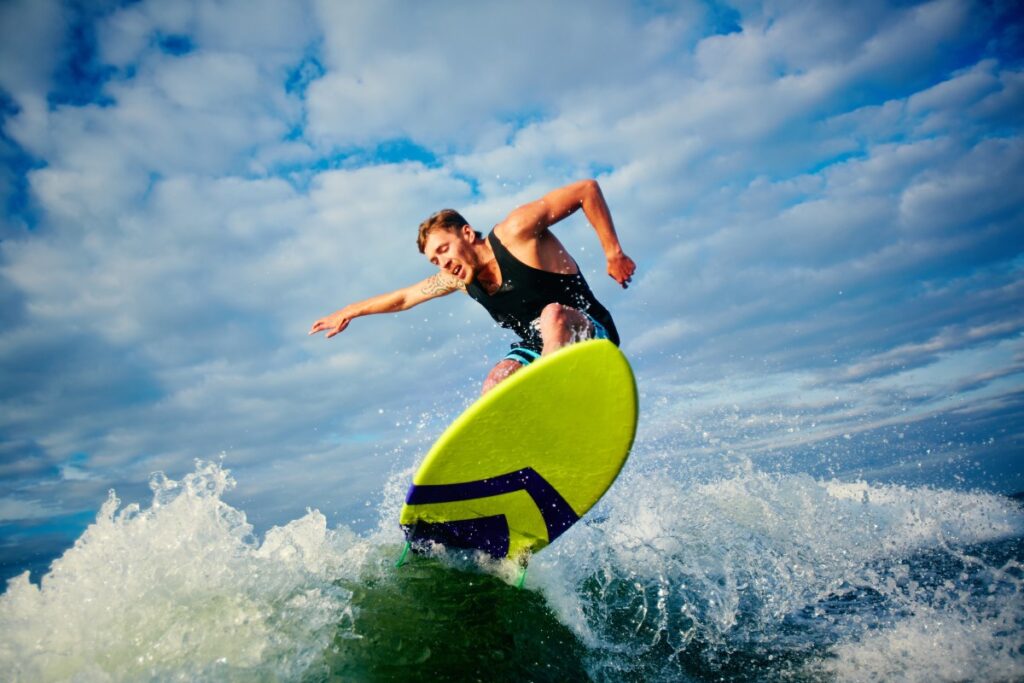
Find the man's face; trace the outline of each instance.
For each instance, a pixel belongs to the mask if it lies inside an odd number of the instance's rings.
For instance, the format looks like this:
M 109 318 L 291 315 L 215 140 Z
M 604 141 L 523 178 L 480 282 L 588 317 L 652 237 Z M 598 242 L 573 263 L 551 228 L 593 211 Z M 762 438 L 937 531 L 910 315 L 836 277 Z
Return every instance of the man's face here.
M 430 262 L 439 267 L 443 271 L 448 273 L 467 284 L 471 282 L 475 273 L 477 262 L 472 246 L 475 236 L 471 227 L 465 226 L 454 232 L 443 229 L 436 229 L 430 232 L 424 244 L 424 253 Z

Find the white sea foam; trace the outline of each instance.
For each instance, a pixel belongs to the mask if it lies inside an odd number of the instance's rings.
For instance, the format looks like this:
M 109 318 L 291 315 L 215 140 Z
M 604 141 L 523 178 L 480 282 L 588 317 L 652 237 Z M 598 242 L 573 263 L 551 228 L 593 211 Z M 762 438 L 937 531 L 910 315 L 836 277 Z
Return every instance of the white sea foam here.
M 1020 638 L 1024 630 L 1020 567 L 1012 558 L 993 565 L 971 546 L 1024 536 L 1024 514 L 1010 500 L 992 494 L 822 481 L 801 475 L 768 474 L 748 465 L 689 485 L 661 464 L 627 470 L 601 505 L 532 562 L 526 588 L 539 588 L 551 609 L 587 648 L 586 658 L 597 680 L 676 680 L 694 675 L 713 678 L 736 657 L 765 666 L 763 678 L 777 677 L 772 661 L 790 657 L 787 672 L 799 680 L 1009 680 L 1022 678 Z M 362 538 L 343 527 L 332 530 L 315 510 L 256 539 L 243 513 L 220 500 L 233 483 L 227 471 L 215 463 L 201 463 L 179 482 L 155 476 L 151 507 L 124 506 L 112 494 L 91 526 L 36 587 L 22 574 L 0 598 L 0 669 L 14 681 L 289 680 L 320 676 L 333 640 L 386 628 L 390 617 L 356 612 L 349 590 L 396 592 L 361 598 L 370 605 L 401 598 L 403 591 L 430 590 L 413 571 L 407 584 L 389 582 L 401 534 L 395 523 L 412 470 L 395 473 L 384 488 L 380 527 Z
M 841 681 L 903 681 L 915 683 L 932 683 L 970 681 L 1005 682 L 1020 681 L 1024 675 L 1021 659 L 1022 606 L 1018 587 L 1016 599 L 987 611 L 975 601 L 965 609 L 949 608 L 935 609 L 925 604 L 918 605 L 913 613 L 891 627 L 868 634 L 859 641 L 837 645 L 833 650 L 834 657 L 823 660 L 812 668 Z
M 226 470 L 214 463 L 197 462 L 197 470 L 177 482 L 158 475 L 152 479 L 153 503 L 146 510 L 133 503 L 119 510 L 119 502 L 112 492 L 94 522 L 42 579 L 40 588 L 30 583 L 26 573 L 12 580 L 0 600 L 0 668 L 13 681 L 230 680 L 292 680 L 305 673 L 334 636 L 350 621 L 348 592 L 333 582 L 359 564 L 362 542 L 346 530 L 327 530 L 325 517 L 315 510 L 284 526 L 270 530 L 261 544 L 254 539 L 244 514 L 224 503 L 219 496 L 234 483 Z
M 886 679 L 884 666 L 876 678 L 869 674 L 871 655 L 879 642 L 891 643 L 879 660 L 907 672 L 920 660 L 934 680 L 963 680 L 963 670 L 1023 671 L 1019 640 L 1024 624 L 1020 585 L 1014 581 L 1000 583 L 1001 599 L 994 604 L 965 585 L 992 568 L 962 552 L 963 547 L 1024 534 L 1024 514 L 1010 500 L 993 494 L 819 481 L 807 476 L 766 474 L 748 467 L 723 478 L 686 487 L 662 472 L 629 472 L 623 476 L 592 519 L 574 528 L 531 566 L 531 577 L 557 614 L 591 649 L 598 678 L 641 675 L 655 679 L 678 674 L 678 656 L 704 656 L 711 670 L 735 651 L 770 662 L 780 652 L 802 652 L 809 671 L 830 671 L 842 679 Z M 964 565 L 963 582 L 938 590 L 921 588 L 908 563 L 921 552 L 935 552 Z M 954 657 L 944 660 L 933 655 L 947 641 L 961 641 Z M 904 658 L 895 642 L 900 639 L 909 650 Z M 933 639 L 927 642 L 914 636 L 925 631 Z M 891 627 L 892 641 L 877 631 Z

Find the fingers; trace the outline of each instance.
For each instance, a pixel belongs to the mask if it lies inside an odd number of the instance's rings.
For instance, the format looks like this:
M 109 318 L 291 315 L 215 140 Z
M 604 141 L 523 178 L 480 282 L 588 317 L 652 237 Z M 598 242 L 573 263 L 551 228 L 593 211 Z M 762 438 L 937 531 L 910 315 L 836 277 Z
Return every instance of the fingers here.
M 610 276 L 620 284 L 624 289 L 628 288 L 636 269 L 635 263 L 629 257 L 625 257 L 621 260 L 609 264 L 608 272 Z
M 326 336 L 327 339 L 329 339 L 343 331 L 348 325 L 349 321 L 348 319 L 343 319 L 337 323 L 337 324 Z
M 635 262 L 629 257 L 624 257 L 624 260 L 622 264 L 622 270 L 623 278 L 620 282 L 625 290 L 630 282 L 631 284 L 632 276 L 635 274 L 636 268 Z
M 314 323 L 308 334 L 312 335 L 325 330 L 329 330 L 326 338 L 331 338 L 345 329 L 350 321 L 348 318 L 343 318 L 339 321 L 335 322 L 330 317 L 318 320 Z

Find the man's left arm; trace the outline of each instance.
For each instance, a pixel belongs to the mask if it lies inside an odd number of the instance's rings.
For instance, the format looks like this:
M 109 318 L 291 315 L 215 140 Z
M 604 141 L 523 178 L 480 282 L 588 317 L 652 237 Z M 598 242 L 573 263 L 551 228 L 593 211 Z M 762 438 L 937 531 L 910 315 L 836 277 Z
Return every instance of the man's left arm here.
M 596 232 L 607 260 L 608 274 L 626 289 L 636 269 L 635 263 L 623 252 L 604 196 L 596 180 L 589 179 L 575 182 L 552 191 L 540 199 L 518 208 L 512 212 L 506 220 L 509 227 L 525 237 L 538 237 L 552 225 L 581 209 Z

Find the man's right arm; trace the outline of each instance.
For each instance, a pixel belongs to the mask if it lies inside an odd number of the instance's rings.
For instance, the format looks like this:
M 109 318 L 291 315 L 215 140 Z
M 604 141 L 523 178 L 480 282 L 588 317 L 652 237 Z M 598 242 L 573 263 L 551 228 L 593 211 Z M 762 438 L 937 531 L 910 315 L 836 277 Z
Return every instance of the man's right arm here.
M 369 315 L 407 310 L 426 301 L 449 294 L 459 289 L 466 289 L 463 282 L 447 273 L 439 272 L 414 285 L 380 295 L 346 306 L 332 314 L 315 321 L 309 333 L 310 335 L 327 330 L 326 338 L 330 338 L 343 331 L 354 318 Z
M 503 232 L 513 238 L 535 240 L 552 226 L 582 208 L 589 222 L 596 232 L 607 260 L 608 274 L 626 289 L 636 269 L 634 261 L 624 254 L 614 227 L 609 209 L 597 180 L 589 179 L 575 182 L 553 190 L 540 199 L 521 206 L 511 212 L 494 230 L 505 240 Z

